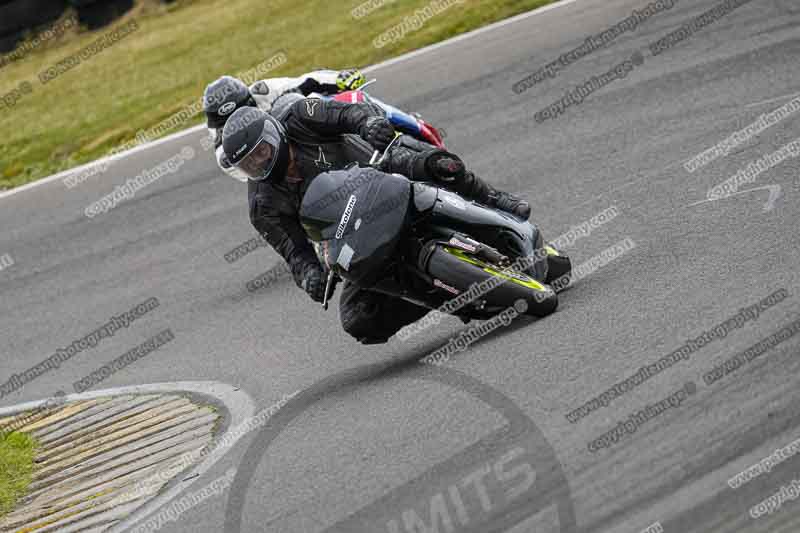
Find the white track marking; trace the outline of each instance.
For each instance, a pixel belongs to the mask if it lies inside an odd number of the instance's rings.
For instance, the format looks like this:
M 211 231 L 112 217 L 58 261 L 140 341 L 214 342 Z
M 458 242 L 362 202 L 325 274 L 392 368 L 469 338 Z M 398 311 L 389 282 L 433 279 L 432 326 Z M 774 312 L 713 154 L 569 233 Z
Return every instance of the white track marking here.
M 0 193 L 0 199 L 4 198 L 29 189 L 64 178 L 69 175 L 98 165 L 107 162 L 115 161 L 145 150 L 170 142 L 201 130 L 206 129 L 205 125 L 201 124 L 175 133 L 160 139 L 155 140 L 135 147 L 127 151 L 101 158 L 38 180 Z
M 754 191 L 765 190 L 769 191 L 769 197 L 764 207 L 764 211 L 771 211 L 775 206 L 775 202 L 782 196 L 782 189 L 780 185 L 776 184 L 769 184 L 771 185 L 766 185 L 735 192 L 719 198 L 701 200 L 688 205 L 687 207 L 691 207 L 702 204 L 717 201 L 736 196 L 752 192 Z
M 748 104 L 744 107 L 754 107 L 771 103 L 779 101 L 784 100 L 790 99 L 800 95 L 800 93 L 791 94 L 770 99 L 754 103 Z
M 574 3 L 579 0 L 562 0 L 536 9 L 486 26 L 419 49 L 362 69 L 363 73 L 368 73 L 380 68 L 386 67 L 424 54 L 442 47 L 450 45 L 505 26 L 535 16 L 540 15 L 549 11 Z
M 484 33 L 498 29 L 510 24 L 577 2 L 579 0 L 562 0 L 536 9 L 489 25 L 449 39 L 364 68 L 362 72 L 369 73 L 381 68 L 414 58 L 439 48 L 465 40 Z M 121 153 L 99 159 L 83 165 L 38 180 L 0 193 L 0 200 L 15 194 L 65 177 L 71 174 L 99 164 L 124 158 L 134 154 L 202 130 L 206 126 L 201 124 L 176 133 L 160 139 L 143 144 Z

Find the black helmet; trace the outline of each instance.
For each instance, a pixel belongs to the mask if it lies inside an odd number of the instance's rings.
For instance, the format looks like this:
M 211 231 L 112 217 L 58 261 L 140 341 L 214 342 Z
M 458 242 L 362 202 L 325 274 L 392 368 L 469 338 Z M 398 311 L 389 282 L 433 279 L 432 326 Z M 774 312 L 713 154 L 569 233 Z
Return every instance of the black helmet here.
M 222 144 L 224 152 L 231 164 L 242 171 L 255 181 L 263 181 L 271 177 L 279 179 L 286 175 L 289 159 L 289 150 L 285 129 L 281 123 L 269 114 L 255 107 L 244 107 L 234 111 L 224 126 L 222 134 Z
M 237 109 L 244 106 L 257 106 L 248 88 L 240 79 L 229 76 L 223 76 L 207 86 L 204 93 L 203 102 L 204 111 L 207 117 L 207 124 L 209 128 L 222 128 L 230 115 Z

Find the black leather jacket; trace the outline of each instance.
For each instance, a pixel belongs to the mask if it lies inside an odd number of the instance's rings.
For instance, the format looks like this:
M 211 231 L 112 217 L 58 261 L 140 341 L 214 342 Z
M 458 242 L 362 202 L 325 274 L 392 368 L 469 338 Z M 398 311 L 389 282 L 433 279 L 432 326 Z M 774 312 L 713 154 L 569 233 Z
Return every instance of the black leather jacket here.
M 308 268 L 322 269 L 313 248 L 307 239 L 299 220 L 299 210 L 304 193 L 313 179 L 324 171 L 345 169 L 355 163 L 366 165 L 375 149 L 359 136 L 368 118 L 385 114 L 379 107 L 365 103 L 350 104 L 329 100 L 305 99 L 295 103 L 283 118 L 296 166 L 301 177 L 300 181 L 282 177 L 261 182 L 248 180 L 248 192 L 250 219 L 255 228 L 288 263 L 296 283 L 299 287 Z M 408 146 L 395 149 L 380 170 L 406 175 L 411 179 L 423 177 L 425 155 L 439 151 L 429 145 L 416 141 L 409 141 Z

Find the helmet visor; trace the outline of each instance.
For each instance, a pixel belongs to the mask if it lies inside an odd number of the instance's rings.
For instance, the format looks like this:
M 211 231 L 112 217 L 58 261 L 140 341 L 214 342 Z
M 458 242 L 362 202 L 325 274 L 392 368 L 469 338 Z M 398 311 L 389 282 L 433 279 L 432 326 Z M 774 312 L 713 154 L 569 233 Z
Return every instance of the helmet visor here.
M 276 157 L 276 148 L 262 138 L 251 151 L 251 152 L 242 159 L 236 166 L 251 178 L 257 180 L 266 179 L 274 166 Z
M 273 121 L 268 119 L 264 123 L 260 138 L 254 147 L 235 166 L 245 173 L 249 178 L 258 181 L 268 179 L 277 161 L 282 140 L 278 129 Z

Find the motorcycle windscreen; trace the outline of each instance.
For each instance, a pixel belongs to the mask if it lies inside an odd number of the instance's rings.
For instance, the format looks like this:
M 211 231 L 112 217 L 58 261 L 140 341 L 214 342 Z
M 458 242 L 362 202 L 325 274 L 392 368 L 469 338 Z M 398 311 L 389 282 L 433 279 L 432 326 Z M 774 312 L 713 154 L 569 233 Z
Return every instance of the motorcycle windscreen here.
M 379 275 L 390 259 L 405 224 L 411 197 L 411 183 L 404 177 L 361 168 L 354 171 L 334 171 L 321 174 L 314 179 L 304 196 L 300 212 L 301 223 L 311 239 L 320 243 L 321 256 L 328 267 L 338 266 L 337 271 L 343 278 L 367 286 Z

